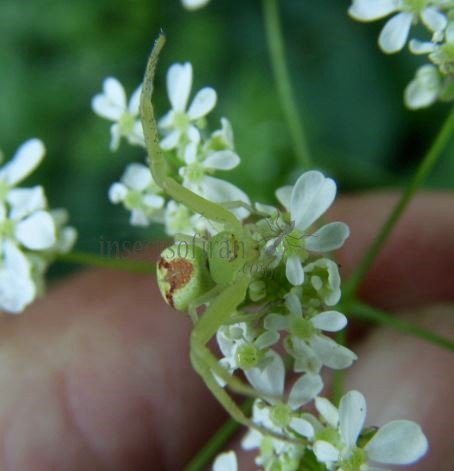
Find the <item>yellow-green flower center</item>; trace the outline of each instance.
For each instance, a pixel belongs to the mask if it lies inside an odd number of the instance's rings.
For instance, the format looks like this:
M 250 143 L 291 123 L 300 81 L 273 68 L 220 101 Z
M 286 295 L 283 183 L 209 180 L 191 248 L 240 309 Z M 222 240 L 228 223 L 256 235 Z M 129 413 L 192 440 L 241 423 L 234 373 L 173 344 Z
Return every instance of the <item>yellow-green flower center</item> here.
M 314 332 L 314 328 L 311 322 L 303 318 L 294 318 L 296 319 L 291 319 L 290 324 L 289 331 L 294 335 L 298 337 L 303 340 L 308 340 L 313 336 Z
M 258 362 L 259 358 L 259 351 L 255 345 L 250 343 L 247 343 L 239 346 L 236 352 L 236 361 L 239 367 L 244 370 L 247 370 L 256 366 Z

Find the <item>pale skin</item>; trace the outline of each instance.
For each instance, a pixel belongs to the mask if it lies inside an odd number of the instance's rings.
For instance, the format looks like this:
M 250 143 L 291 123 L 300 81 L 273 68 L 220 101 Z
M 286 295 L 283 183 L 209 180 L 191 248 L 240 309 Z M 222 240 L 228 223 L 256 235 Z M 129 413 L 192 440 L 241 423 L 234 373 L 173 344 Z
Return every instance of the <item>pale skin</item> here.
M 8 471 L 152 470 L 179 471 L 225 419 L 222 409 L 191 367 L 188 356 L 191 321 L 163 303 L 152 277 L 105 270 L 88 270 L 50 289 L 48 294 L 20 316 L 3 315 L 0 321 L 0 385 L 0 470 Z M 417 471 L 447 471 L 451 469 L 453 408 L 447 405 L 454 394 L 454 382 L 451 353 L 417 339 L 379 327 L 358 331 L 354 320 L 351 327 L 357 331 L 350 345 L 361 359 L 349 372 L 349 387 L 358 388 L 366 395 L 369 407 L 368 424 L 383 424 L 391 418 L 407 418 L 420 422 L 432 445 L 428 457 L 410 469 Z M 441 334 L 452 337 L 454 292 L 452 288 L 454 256 L 454 244 L 449 217 L 454 201 L 452 193 L 418 196 L 396 229 L 363 286 L 362 298 L 398 312 L 407 311 L 406 317 Z M 346 221 L 352 229 L 352 236 L 339 254 L 344 279 L 348 276 L 368 246 L 396 197 L 384 194 L 370 194 L 352 198 L 345 198 L 336 203 L 330 217 Z M 254 469 L 250 455 L 241 457 L 241 471 Z M 156 260 L 159 248 L 154 253 L 140 255 L 145 259 Z

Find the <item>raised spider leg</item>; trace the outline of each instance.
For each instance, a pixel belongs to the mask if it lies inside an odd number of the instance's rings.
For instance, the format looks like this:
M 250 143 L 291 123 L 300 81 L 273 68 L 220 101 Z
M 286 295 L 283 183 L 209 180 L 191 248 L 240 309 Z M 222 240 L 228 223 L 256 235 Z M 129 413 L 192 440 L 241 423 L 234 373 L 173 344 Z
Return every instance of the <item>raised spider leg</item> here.
M 145 72 L 140 102 L 140 113 L 145 142 L 150 159 L 151 172 L 154 180 L 162 189 L 166 193 L 174 200 L 184 204 L 186 207 L 210 220 L 226 225 L 238 230 L 241 228 L 241 224 L 235 216 L 226 209 L 197 195 L 181 185 L 172 178 L 167 175 L 168 166 L 162 152 L 153 108 L 151 100 L 153 89 L 153 82 L 159 54 L 165 42 L 165 35 L 161 32 L 156 41 L 149 58 Z

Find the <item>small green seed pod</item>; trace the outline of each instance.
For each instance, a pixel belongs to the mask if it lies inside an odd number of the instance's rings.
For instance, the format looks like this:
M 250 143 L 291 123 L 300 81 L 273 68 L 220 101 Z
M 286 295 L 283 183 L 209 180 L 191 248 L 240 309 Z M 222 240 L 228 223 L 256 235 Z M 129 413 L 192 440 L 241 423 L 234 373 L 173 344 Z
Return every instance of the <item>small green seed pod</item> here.
M 192 301 L 209 290 L 213 285 L 207 266 L 207 261 L 203 251 L 200 247 L 192 246 L 184 255 L 181 255 L 181 245 L 175 244 L 164 250 L 161 254 L 157 264 L 157 273 L 158 285 L 162 295 L 166 302 L 171 306 L 180 311 L 186 311 Z

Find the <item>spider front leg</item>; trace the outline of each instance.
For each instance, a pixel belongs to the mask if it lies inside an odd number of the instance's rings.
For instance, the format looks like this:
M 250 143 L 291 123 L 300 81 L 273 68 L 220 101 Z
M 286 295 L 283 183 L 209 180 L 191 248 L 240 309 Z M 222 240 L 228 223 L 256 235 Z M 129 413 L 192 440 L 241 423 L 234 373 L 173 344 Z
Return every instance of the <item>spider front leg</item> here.
M 186 207 L 208 219 L 238 230 L 241 228 L 241 224 L 238 220 L 231 212 L 215 203 L 211 202 L 187 189 L 180 184 L 174 179 L 168 175 L 168 165 L 165 159 L 160 146 L 160 140 L 153 108 L 151 100 L 152 97 L 154 77 L 159 54 L 163 47 L 165 42 L 165 37 L 162 32 L 158 37 L 149 58 L 145 72 L 140 102 L 140 113 L 145 142 L 150 160 L 150 168 L 154 180 L 170 198 L 185 205 Z
M 193 367 L 202 378 L 214 396 L 231 416 L 241 424 L 277 438 L 288 440 L 288 437 L 283 437 L 270 430 L 259 426 L 246 416 L 242 410 L 216 380 L 214 374 L 220 376 L 226 383 L 228 387 L 237 393 L 253 397 L 258 397 L 257 391 L 231 375 L 221 366 L 206 345 L 228 318 L 245 298 L 250 279 L 246 277 L 241 277 L 221 292 L 213 301 L 194 327 L 190 341 L 190 356 Z
M 246 277 L 241 277 L 236 281 L 225 289 L 211 302 L 206 310 L 197 322 L 192 331 L 190 340 L 191 358 L 197 359 L 197 365 L 193 365 L 197 369 L 202 362 L 210 372 L 211 377 L 214 373 L 224 380 L 231 389 L 236 392 L 247 396 L 256 397 L 257 393 L 254 389 L 244 384 L 243 382 L 229 374 L 218 362 L 206 345 L 210 339 L 214 337 L 217 331 L 228 319 L 237 308 L 240 303 L 245 299 L 247 290 L 250 280 Z

